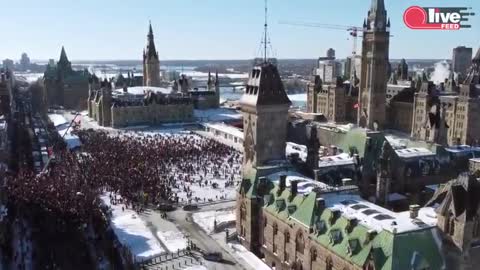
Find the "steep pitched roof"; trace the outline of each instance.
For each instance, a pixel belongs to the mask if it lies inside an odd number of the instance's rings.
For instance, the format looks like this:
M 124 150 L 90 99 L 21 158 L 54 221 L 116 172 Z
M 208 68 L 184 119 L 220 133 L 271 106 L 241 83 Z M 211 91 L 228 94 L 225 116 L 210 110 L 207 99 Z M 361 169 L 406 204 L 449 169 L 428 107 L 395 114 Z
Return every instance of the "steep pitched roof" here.
M 463 220 L 470 220 L 474 217 L 480 206 L 480 182 L 473 176 L 462 174 L 458 178 L 451 181 L 440 188 L 437 191 L 427 205 L 433 205 L 438 203 L 439 205 L 436 211 L 443 216 L 447 216 L 451 213 L 457 218 Z
M 150 59 L 153 58 L 158 59 L 158 53 L 155 46 L 154 39 L 153 31 L 151 23 L 149 25 L 149 32 L 147 36 L 147 44 L 144 53 L 144 58 Z
M 241 105 L 253 106 L 262 105 L 292 105 L 286 93 L 279 73 L 277 68 L 274 64 L 266 62 L 254 67 L 249 77 L 246 90 L 240 101 Z

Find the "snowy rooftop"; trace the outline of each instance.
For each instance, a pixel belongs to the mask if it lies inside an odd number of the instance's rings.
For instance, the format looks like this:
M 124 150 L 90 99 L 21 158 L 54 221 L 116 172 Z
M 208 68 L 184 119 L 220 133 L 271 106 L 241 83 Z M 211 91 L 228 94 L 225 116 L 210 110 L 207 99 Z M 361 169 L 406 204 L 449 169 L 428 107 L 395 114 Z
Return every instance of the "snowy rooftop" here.
M 69 121 L 67 121 L 63 115 L 59 114 L 50 114 L 48 115 L 50 119 L 51 120 L 55 127 L 69 123 Z
M 304 161 L 306 161 L 307 155 L 307 149 L 305 145 L 302 145 L 290 142 L 287 142 L 286 149 L 286 155 L 288 156 L 292 154 L 298 154 L 300 159 Z
M 480 147 L 474 147 L 466 145 L 457 145 L 459 146 L 454 146 L 445 148 L 446 151 L 453 153 L 469 153 L 473 151 L 480 151 Z
M 347 124 L 341 124 L 330 122 L 326 122 L 328 123 L 316 123 L 319 127 L 323 128 L 332 129 L 338 129 L 338 130 L 347 132 L 357 127 L 356 125 L 351 123 Z
M 470 160 L 470 161 L 475 162 L 479 162 L 480 164 L 480 158 L 473 158 L 471 159 Z
M 400 158 L 409 158 L 422 157 L 435 156 L 435 154 L 431 151 L 425 148 L 407 148 L 405 149 L 401 149 L 395 150 L 395 151 Z
M 319 166 L 320 168 L 325 167 L 337 166 L 348 165 L 353 165 L 354 161 L 353 157 L 350 157 L 350 155 L 346 153 L 341 153 L 341 154 L 333 156 L 331 156 L 321 157 L 319 161 Z
M 195 118 L 196 118 L 203 122 L 219 122 L 234 121 L 241 120 L 243 115 L 235 110 L 224 108 L 217 108 L 219 109 L 198 110 L 194 110 L 194 114 Z
M 299 181 L 297 186 L 299 194 L 307 194 L 311 192 L 316 188 L 320 188 L 321 190 L 326 192 L 329 191 L 333 191 L 337 189 L 324 183 L 316 181 L 301 174 L 295 171 L 284 170 L 284 171 L 277 172 L 266 176 L 269 180 L 276 184 L 279 184 L 280 178 L 282 175 L 286 175 L 286 187 L 290 187 L 292 181 Z
M 396 213 L 372 203 L 364 200 L 359 195 L 326 194 L 324 197 L 327 207 L 333 210 L 339 210 L 346 218 L 356 218 L 359 223 L 378 232 L 385 230 L 394 233 L 403 233 L 420 230 L 429 229 L 436 226 L 436 214 L 433 208 L 420 208 L 418 219 L 411 219 L 408 211 L 399 213 Z
M 72 149 L 80 146 L 81 144 L 79 139 L 78 136 L 71 134 L 72 128 L 68 128 L 70 122 L 66 120 L 66 119 L 63 115 L 57 114 L 49 114 L 48 116 L 53 123 L 59 134 L 64 140 L 66 142 L 69 149 Z
M 167 95 L 172 93 L 172 89 L 162 88 L 158 87 L 142 86 L 139 86 L 135 87 L 128 87 L 127 92 L 126 94 L 123 90 L 124 89 L 117 89 L 113 91 L 115 94 L 120 95 L 130 94 L 131 95 L 139 95 L 143 96 L 146 92 L 150 91 Z
M 222 123 L 207 123 L 203 125 L 208 128 L 212 129 L 228 134 L 238 138 L 243 139 L 243 131 L 238 128 Z

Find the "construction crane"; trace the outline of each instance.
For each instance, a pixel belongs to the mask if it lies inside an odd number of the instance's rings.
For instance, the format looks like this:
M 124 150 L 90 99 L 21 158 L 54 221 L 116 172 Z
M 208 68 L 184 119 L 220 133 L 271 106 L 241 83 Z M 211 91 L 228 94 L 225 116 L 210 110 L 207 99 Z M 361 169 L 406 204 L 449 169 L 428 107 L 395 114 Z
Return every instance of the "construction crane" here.
M 354 26 L 340 25 L 331 24 L 311 23 L 304 22 L 286 21 L 280 21 L 279 23 L 281 24 L 294 26 L 311 27 L 327 29 L 336 30 L 347 31 L 353 40 L 352 57 L 351 72 L 350 76 L 351 82 L 352 87 L 355 82 L 355 61 L 357 53 L 357 48 L 359 33 L 363 33 L 364 29 L 363 27 Z

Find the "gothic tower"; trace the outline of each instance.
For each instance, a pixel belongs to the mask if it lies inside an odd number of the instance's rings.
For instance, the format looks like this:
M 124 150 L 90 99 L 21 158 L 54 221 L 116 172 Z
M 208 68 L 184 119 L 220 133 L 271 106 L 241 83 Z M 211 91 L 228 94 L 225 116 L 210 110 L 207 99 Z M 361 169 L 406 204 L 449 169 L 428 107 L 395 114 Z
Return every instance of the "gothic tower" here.
M 390 159 L 391 151 L 390 146 L 387 141 L 384 141 L 378 163 L 377 175 L 376 198 L 376 203 L 385 207 L 388 202 L 388 197 L 390 193 L 391 187 L 391 170 Z
M 150 22 L 149 28 L 149 32 L 147 36 L 147 44 L 145 49 L 143 53 L 143 82 L 144 86 L 149 86 L 160 87 L 160 64 L 158 54 L 155 47 L 154 38 L 152 26 Z
M 215 76 L 214 88 L 215 88 L 215 106 L 217 109 L 220 105 L 220 83 L 218 74 L 218 70 L 217 69 Z
M 372 0 L 372 4 L 367 18 L 364 23 L 362 54 L 362 61 L 360 85 L 359 105 L 358 114 L 358 124 L 362 127 L 373 129 L 379 129 L 384 128 L 386 111 L 385 105 L 386 101 L 387 72 L 389 61 L 389 53 L 390 21 L 387 17 L 387 13 L 383 0 Z
M 246 90 L 240 101 L 242 109 L 244 122 L 244 164 L 243 168 L 255 168 L 264 165 L 273 160 L 284 160 L 287 134 L 287 122 L 288 110 L 291 103 L 284 89 L 277 67 L 273 64 L 266 61 L 261 64 L 254 67 L 250 74 Z

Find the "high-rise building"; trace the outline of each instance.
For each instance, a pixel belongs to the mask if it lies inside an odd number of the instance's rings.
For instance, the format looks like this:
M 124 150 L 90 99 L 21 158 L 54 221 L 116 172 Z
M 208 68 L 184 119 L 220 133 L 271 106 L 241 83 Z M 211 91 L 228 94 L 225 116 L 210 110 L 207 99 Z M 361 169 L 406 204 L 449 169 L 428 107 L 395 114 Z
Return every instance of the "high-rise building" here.
M 23 53 L 21 56 L 20 63 L 20 67 L 22 71 L 25 71 L 29 69 L 30 67 L 30 63 L 31 65 L 30 59 L 26 53 Z
M 147 44 L 144 50 L 143 55 L 143 74 L 144 86 L 152 86 L 157 87 L 161 86 L 160 73 L 160 63 L 158 53 L 156 49 L 154 41 L 154 37 L 151 22 L 149 28 L 149 32 L 147 36 Z
M 323 83 L 336 83 L 337 77 L 341 75 L 342 69 L 342 64 L 335 59 L 335 50 L 331 48 L 326 51 L 326 57 L 319 57 L 317 67 L 314 71 L 314 75 L 319 75 Z
M 333 48 L 329 48 L 327 51 L 327 57 L 330 58 L 335 59 L 335 50 Z
M 358 109 L 358 122 L 359 126 L 369 128 L 375 130 L 383 128 L 385 124 L 386 107 L 385 106 L 387 83 L 387 69 L 389 62 L 389 53 L 390 21 L 387 17 L 387 13 L 383 0 L 373 0 L 368 16 L 364 22 L 364 26 L 362 53 L 362 64 L 360 82 L 360 89 Z
M 468 48 L 464 46 L 460 46 L 453 49 L 452 63 L 453 67 L 453 71 L 459 74 L 460 79 L 464 78 L 467 74 L 467 69 L 470 67 L 472 59 L 472 48 Z
M 3 67 L 8 70 L 13 70 L 14 68 L 14 61 L 10 59 L 7 59 L 3 60 Z
M 362 60 L 361 56 L 357 55 L 353 56 L 348 56 L 345 61 L 344 64 L 343 72 L 343 76 L 348 79 L 351 80 L 352 76 L 352 72 L 355 72 L 356 76 L 359 77 L 361 73 L 361 66 Z M 351 65 L 353 64 L 354 66 Z

